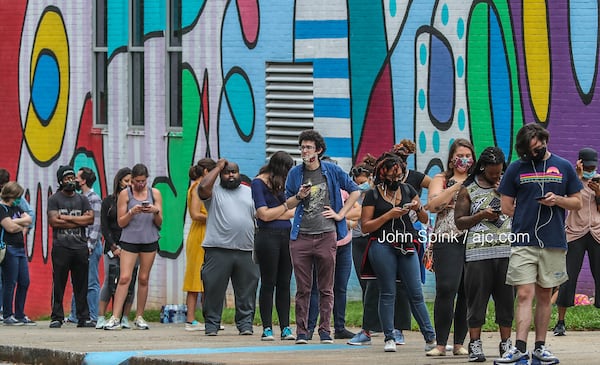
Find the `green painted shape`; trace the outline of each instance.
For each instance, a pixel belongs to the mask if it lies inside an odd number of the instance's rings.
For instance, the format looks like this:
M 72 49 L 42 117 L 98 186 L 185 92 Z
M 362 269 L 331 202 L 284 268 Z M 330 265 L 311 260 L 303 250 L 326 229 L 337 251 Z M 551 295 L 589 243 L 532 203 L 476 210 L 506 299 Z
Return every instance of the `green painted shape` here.
M 376 79 L 382 68 L 388 54 L 383 15 L 385 11 L 381 2 L 375 2 L 360 0 L 348 0 L 349 38 L 349 53 L 352 119 L 352 132 L 353 156 L 357 153 L 359 143 L 361 139 L 369 100 L 375 84 Z
M 183 238 L 186 210 L 186 200 L 189 184 L 188 169 L 194 162 L 194 158 L 198 133 L 201 124 L 200 120 L 201 100 L 198 84 L 193 74 L 189 70 L 183 69 L 182 74 L 182 136 L 168 137 L 168 181 L 160 181 L 153 186 L 161 192 L 163 199 L 163 223 L 159 243 L 161 256 L 175 258 L 183 247 Z
M 492 112 L 490 108 L 489 81 L 489 36 L 488 31 L 490 9 L 487 2 L 480 2 L 474 6 L 469 22 L 467 37 L 467 49 L 466 76 L 469 119 L 472 142 L 477 156 L 488 146 L 496 146 L 492 121 Z M 510 75 L 513 109 L 513 118 L 512 125 L 507 127 L 512 128 L 512 141 L 516 139 L 517 132 L 523 125 L 523 115 L 518 78 L 518 71 L 516 54 L 509 9 L 506 0 L 494 1 L 502 30 Z M 511 160 L 515 160 L 517 155 L 512 142 L 513 150 L 511 154 Z

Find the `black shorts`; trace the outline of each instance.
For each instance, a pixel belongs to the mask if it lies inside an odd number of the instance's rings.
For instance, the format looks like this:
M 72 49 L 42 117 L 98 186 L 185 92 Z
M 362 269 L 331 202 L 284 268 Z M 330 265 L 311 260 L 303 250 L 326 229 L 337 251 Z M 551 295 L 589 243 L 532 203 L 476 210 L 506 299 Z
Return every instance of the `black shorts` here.
M 159 247 L 158 242 L 158 241 L 151 243 L 145 243 L 135 244 L 123 242 L 119 242 L 123 250 L 133 253 L 140 253 L 142 252 L 147 253 L 157 251 Z

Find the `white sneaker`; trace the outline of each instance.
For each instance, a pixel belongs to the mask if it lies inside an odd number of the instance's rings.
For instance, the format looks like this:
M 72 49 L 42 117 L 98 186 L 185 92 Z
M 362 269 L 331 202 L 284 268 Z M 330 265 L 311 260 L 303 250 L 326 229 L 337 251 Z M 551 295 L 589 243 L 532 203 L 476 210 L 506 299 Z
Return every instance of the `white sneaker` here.
M 134 328 L 140 330 L 148 330 L 149 328 L 149 327 L 145 320 L 144 320 L 142 316 L 137 316 L 135 321 L 134 322 Z
M 105 316 L 98 316 L 97 323 L 95 328 L 98 329 L 103 329 L 106 323 L 106 321 Z
M 128 317 L 127 316 L 123 316 L 121 320 L 121 327 L 124 329 L 130 329 L 131 327 L 129 323 Z
M 193 322 L 186 322 L 184 327 L 185 331 L 204 331 L 205 329 L 204 325 L 203 325 L 196 320 L 191 321 Z
M 104 330 L 121 330 L 121 324 L 119 320 L 116 317 L 112 316 L 111 317 L 104 327 Z
M 396 352 L 396 343 L 394 339 L 390 339 L 385 342 L 384 349 L 385 352 Z

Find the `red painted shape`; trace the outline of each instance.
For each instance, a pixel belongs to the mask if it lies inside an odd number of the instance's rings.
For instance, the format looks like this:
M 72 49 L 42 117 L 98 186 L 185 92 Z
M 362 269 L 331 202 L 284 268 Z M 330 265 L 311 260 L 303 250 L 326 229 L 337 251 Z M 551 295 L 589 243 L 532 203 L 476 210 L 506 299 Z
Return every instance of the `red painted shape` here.
M 257 40 L 259 29 L 259 6 L 257 0 L 236 0 L 241 26 L 242 34 L 246 43 L 252 48 L 253 48 Z
M 23 132 L 20 115 L 18 78 L 19 74 L 19 52 L 27 0 L 15 0 L 0 6 L 0 14 L 2 34 L 0 38 L 0 49 L 2 53 L 0 60 L 0 78 L 1 82 L 0 93 L 0 121 L 2 121 L 2 167 L 8 170 L 13 177 L 17 176 L 17 172 L 23 136 Z
M 392 86 L 390 66 L 388 62 L 383 68 L 380 77 L 375 83 L 367 109 L 362 135 L 358 137 L 361 141 L 357 152 L 355 161 L 361 161 L 364 156 L 368 153 L 376 157 L 391 149 L 394 143 L 394 123 Z
M 205 70 L 203 80 L 203 84 L 201 94 L 201 103 L 202 103 L 201 107 L 202 111 L 201 110 L 202 115 L 201 117 L 204 123 L 205 134 L 206 134 L 208 140 L 209 132 L 210 121 L 209 106 L 209 79 L 208 72 L 209 71 Z

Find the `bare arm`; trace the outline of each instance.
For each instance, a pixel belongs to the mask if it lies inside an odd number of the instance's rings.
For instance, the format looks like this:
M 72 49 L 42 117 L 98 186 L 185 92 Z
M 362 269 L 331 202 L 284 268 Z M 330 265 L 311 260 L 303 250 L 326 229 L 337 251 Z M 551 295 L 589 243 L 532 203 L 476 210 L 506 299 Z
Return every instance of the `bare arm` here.
M 283 203 L 283 204 L 270 208 L 266 206 L 262 206 L 256 210 L 256 217 L 263 221 L 267 222 L 275 220 L 283 220 L 285 215 L 291 210 L 288 208 L 287 203 Z
M 485 219 L 492 221 L 499 219 L 499 213 L 494 213 L 492 209 L 488 207 L 479 211 L 472 215 L 470 214 L 471 204 L 470 196 L 466 188 L 463 186 L 459 192 L 454 211 L 455 223 L 458 229 L 462 230 L 469 229 Z
M 13 233 L 22 232 L 25 227 L 14 222 L 14 220 L 9 217 L 5 217 L 0 223 L 0 224 L 4 230 L 10 233 Z
M 431 181 L 429 185 L 428 202 L 425 208 L 433 213 L 437 213 L 441 211 L 450 205 L 454 196 L 459 190 L 461 188 L 461 184 L 456 184 L 448 188 L 443 188 L 446 181 L 445 175 L 441 174 L 437 174 Z
M 541 205 L 552 206 L 556 205 L 564 209 L 575 211 L 581 209 L 583 205 L 580 192 L 578 192 L 567 196 L 563 196 L 557 195 L 553 193 L 547 193 L 546 198 L 539 201 Z
M 515 198 L 510 196 L 502 195 L 501 198 L 501 209 L 502 213 L 510 217 L 513 217 L 515 209 Z
M 217 163 L 216 167 L 206 174 L 198 186 L 198 196 L 203 200 L 208 199 L 212 197 L 212 191 L 217 178 L 227 164 L 227 159 L 219 159 Z
M 191 194 L 190 205 L 188 208 L 189 213 L 192 220 L 197 221 L 201 223 L 206 223 L 207 215 L 202 212 L 202 208 L 203 204 L 199 197 L 196 189 L 192 189 Z
M 153 204 L 142 208 L 144 213 L 153 213 L 153 222 L 157 227 L 161 227 L 163 222 L 162 207 L 162 196 L 159 190 L 155 188 L 152 188 L 153 200 Z

